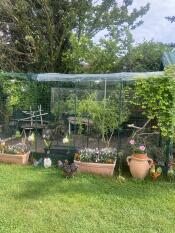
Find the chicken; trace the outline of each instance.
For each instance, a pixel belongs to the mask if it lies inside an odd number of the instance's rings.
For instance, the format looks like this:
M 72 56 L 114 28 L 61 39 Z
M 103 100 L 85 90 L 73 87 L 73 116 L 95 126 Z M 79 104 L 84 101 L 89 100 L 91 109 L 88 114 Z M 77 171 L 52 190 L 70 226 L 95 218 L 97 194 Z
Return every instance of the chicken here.
M 64 173 L 64 175 L 66 178 L 71 177 L 73 177 L 75 174 L 78 168 L 78 167 L 75 163 L 69 164 L 68 160 L 65 160 L 63 164 L 63 162 L 59 160 L 58 163 L 58 167 L 62 169 Z
M 0 139 L 0 153 L 4 153 L 6 144 L 4 143 L 6 142 Z
M 39 166 L 43 164 L 43 158 L 41 158 L 38 160 L 37 160 L 33 158 L 32 157 L 32 162 L 35 167 Z
M 116 182 L 123 183 L 126 181 L 125 177 L 124 177 L 120 175 L 116 177 L 118 178 L 116 180 L 118 181 Z
M 173 165 L 170 163 L 168 167 L 169 167 L 167 173 L 167 175 L 170 180 L 171 182 L 174 177 L 174 172 Z
M 49 158 L 44 158 L 44 167 L 47 168 L 51 167 L 52 163 L 51 159 Z
M 155 164 L 153 164 L 150 170 L 150 174 L 152 178 L 153 181 L 156 181 L 159 176 L 160 176 L 162 172 L 162 168 L 160 167 L 159 166 L 156 170 Z

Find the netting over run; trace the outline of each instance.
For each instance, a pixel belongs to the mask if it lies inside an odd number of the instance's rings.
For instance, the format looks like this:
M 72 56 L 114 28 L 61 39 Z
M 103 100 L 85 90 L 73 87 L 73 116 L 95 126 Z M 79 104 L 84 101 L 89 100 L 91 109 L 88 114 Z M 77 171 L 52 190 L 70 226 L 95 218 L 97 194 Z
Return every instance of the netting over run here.
M 131 135 L 134 129 L 128 128 L 128 124 L 134 124 L 141 127 L 146 122 L 146 118 L 139 112 L 129 108 L 129 104 L 130 96 L 126 95 L 126 91 L 136 79 L 152 77 L 160 77 L 164 72 L 149 72 L 147 73 L 129 73 L 107 74 L 83 74 L 75 75 L 53 74 L 39 74 L 36 79 L 40 82 L 48 82 L 52 83 L 51 88 L 51 113 L 65 126 L 64 131 L 65 132 L 72 137 L 72 141 L 76 147 L 81 148 L 81 147 L 102 148 L 107 146 L 120 148 L 128 147 L 128 139 Z M 154 140 L 158 145 L 159 138 L 154 136 Z
M 94 82 L 98 82 L 106 80 L 109 82 L 113 82 L 118 80 L 129 81 L 135 80 L 139 78 L 148 78 L 154 76 L 154 77 L 158 77 L 161 75 L 163 75 L 163 72 L 159 71 L 161 72 L 123 72 L 119 73 L 99 74 L 69 74 L 51 73 L 47 73 L 39 74 L 35 77 L 37 81 L 42 82 L 88 82 L 92 81 Z
M 33 150 L 41 152 L 44 152 L 44 148 L 42 136 L 48 129 L 50 131 L 52 143 L 52 148 L 64 146 L 78 148 L 102 148 L 111 147 L 119 150 L 124 149 L 127 156 L 128 141 L 135 129 L 127 125 L 133 125 L 137 127 L 142 127 L 147 120 L 140 108 L 132 105 L 133 87 L 135 81 L 141 79 L 148 79 L 149 77 L 160 78 L 165 72 L 147 72 L 143 73 L 124 73 L 102 74 L 62 74 L 56 73 L 34 74 L 29 74 L 1 73 L 0 78 L 5 79 L 9 78 L 16 89 L 11 91 L 11 93 L 7 92 L 8 97 L 4 96 L 5 99 L 9 101 L 12 96 L 16 102 L 12 101 L 13 114 L 9 117 L 9 123 L 5 122 L 7 118 L 2 117 L 2 124 L 4 129 L 11 124 L 10 130 L 14 129 L 12 135 L 17 128 L 21 133 L 25 128 L 34 131 L 37 136 L 37 141 Z M 149 151 L 153 157 L 156 156 L 161 140 L 159 134 L 152 135 L 148 143 L 152 143 L 156 148 L 150 147 L 153 151 Z M 69 144 L 64 144 L 64 137 L 69 137 Z M 19 90 L 20 98 L 16 100 L 16 90 Z M 147 124 L 147 131 L 151 132 L 151 124 Z M 26 130 L 27 135 L 31 132 Z M 26 113 L 31 115 L 25 117 Z

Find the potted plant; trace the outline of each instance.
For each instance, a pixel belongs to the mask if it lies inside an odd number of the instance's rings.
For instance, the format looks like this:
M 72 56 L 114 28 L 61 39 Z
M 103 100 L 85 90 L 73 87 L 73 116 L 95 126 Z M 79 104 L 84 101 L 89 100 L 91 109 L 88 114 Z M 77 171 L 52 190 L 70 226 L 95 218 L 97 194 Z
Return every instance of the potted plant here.
M 145 130 L 146 125 L 149 123 L 149 119 L 144 125 L 143 127 L 137 127 L 133 125 L 130 125 L 130 127 L 138 129 L 136 131 L 129 142 L 130 145 L 132 150 L 132 156 L 128 156 L 127 159 L 127 163 L 130 169 L 130 171 L 132 175 L 134 178 L 143 179 L 145 178 L 149 171 L 149 170 L 153 164 L 153 160 L 147 156 L 145 142 L 146 139 L 145 136 L 149 137 L 147 136 L 151 133 L 144 133 L 143 130 Z
M 27 145 L 23 143 L 19 143 L 12 145 L 5 145 L 4 141 L 3 143 L 2 141 L 0 144 L 1 151 L 0 152 L 0 162 L 7 163 L 12 163 L 19 164 L 23 165 L 28 163 L 28 161 L 30 153 L 29 149 Z
M 98 149 L 84 148 L 86 149 L 82 149 L 77 153 L 75 155 L 75 164 L 78 165 L 78 171 L 80 172 L 84 172 L 97 174 L 104 175 L 112 176 L 113 175 L 116 159 L 117 150 L 114 148 L 103 148 L 99 150 Z

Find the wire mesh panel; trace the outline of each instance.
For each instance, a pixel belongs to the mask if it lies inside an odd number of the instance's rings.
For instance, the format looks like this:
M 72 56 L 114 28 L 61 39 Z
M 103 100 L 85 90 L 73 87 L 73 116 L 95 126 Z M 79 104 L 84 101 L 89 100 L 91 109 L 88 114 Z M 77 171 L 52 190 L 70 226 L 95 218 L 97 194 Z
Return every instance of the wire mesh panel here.
M 124 97 L 125 94 L 122 79 L 116 82 L 112 82 L 107 80 L 96 80 L 98 81 L 80 82 L 78 81 L 66 88 L 61 84 L 57 87 L 51 87 L 51 111 L 55 116 L 55 120 L 64 122 L 64 133 L 72 137 L 73 143 L 75 146 L 80 148 L 83 147 L 97 148 L 108 147 L 120 147 L 122 142 L 121 141 L 121 129 L 122 125 L 127 119 L 128 111 Z
M 115 148 L 119 151 L 123 150 L 125 155 L 131 154 L 128 143 L 136 131 L 140 129 L 140 135 L 142 142 L 147 144 L 147 152 L 155 159 L 163 157 L 165 153 L 165 138 L 160 134 L 160 130 L 153 127 L 158 125 L 156 119 L 150 119 L 144 114 L 144 107 L 142 98 L 135 100 L 136 84 L 141 80 L 149 80 L 152 74 L 159 81 L 164 73 L 146 73 L 142 74 L 136 73 L 122 73 L 118 74 L 92 74 L 73 75 L 59 74 L 45 74 L 31 75 L 29 80 L 24 74 L 18 78 L 14 75 L 10 74 L 7 80 L 7 74 L 0 79 L 0 108 L 1 112 L 0 117 L 0 138 L 6 138 L 14 135 L 18 129 L 22 135 L 23 130 L 27 138 L 34 131 L 38 141 L 32 146 L 33 150 L 44 152 L 44 147 L 43 134 L 48 133 L 45 131 L 50 130 L 52 147 L 60 146 L 66 147 L 68 151 L 71 147 L 82 148 L 100 148 L 111 147 Z M 155 93 L 152 93 L 153 98 Z M 160 104 L 158 100 L 157 105 Z

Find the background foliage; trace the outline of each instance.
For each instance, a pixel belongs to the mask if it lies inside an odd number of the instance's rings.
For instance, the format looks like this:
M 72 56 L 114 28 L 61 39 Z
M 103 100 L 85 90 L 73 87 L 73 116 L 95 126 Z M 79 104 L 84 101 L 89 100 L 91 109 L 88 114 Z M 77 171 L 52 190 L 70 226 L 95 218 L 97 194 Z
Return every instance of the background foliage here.
M 147 79 L 141 79 L 135 82 L 133 92 L 133 96 L 130 102 L 141 109 L 143 114 L 149 119 L 153 119 L 155 123 L 155 128 L 158 128 L 163 136 L 172 137 L 174 133 L 175 119 L 175 92 L 175 67 L 173 66 L 166 69 L 164 76 L 160 77 L 154 77 Z
M 73 31 L 81 48 L 81 38 L 84 37 L 91 40 L 97 33 L 106 30 L 108 39 L 113 41 L 117 44 L 117 48 L 122 45 L 126 35 L 126 31 L 134 29 L 143 22 L 141 18 L 149 10 L 149 3 L 139 9 L 135 9 L 131 10 L 133 0 L 125 0 L 120 4 L 114 0 L 104 0 L 95 2 L 91 0 L 82 0 L 78 1 L 74 0 L 70 1 L 54 0 L 1 0 L 0 3 L 0 61 L 0 68 L 5 71 L 44 72 L 56 72 L 60 71 L 79 72 L 79 68 L 72 69 L 72 64 L 71 59 L 67 59 L 68 63 L 62 58 L 63 53 L 72 51 L 80 60 L 82 57 L 77 48 L 75 40 L 69 38 Z M 88 46 L 84 47 L 85 53 L 88 52 Z

